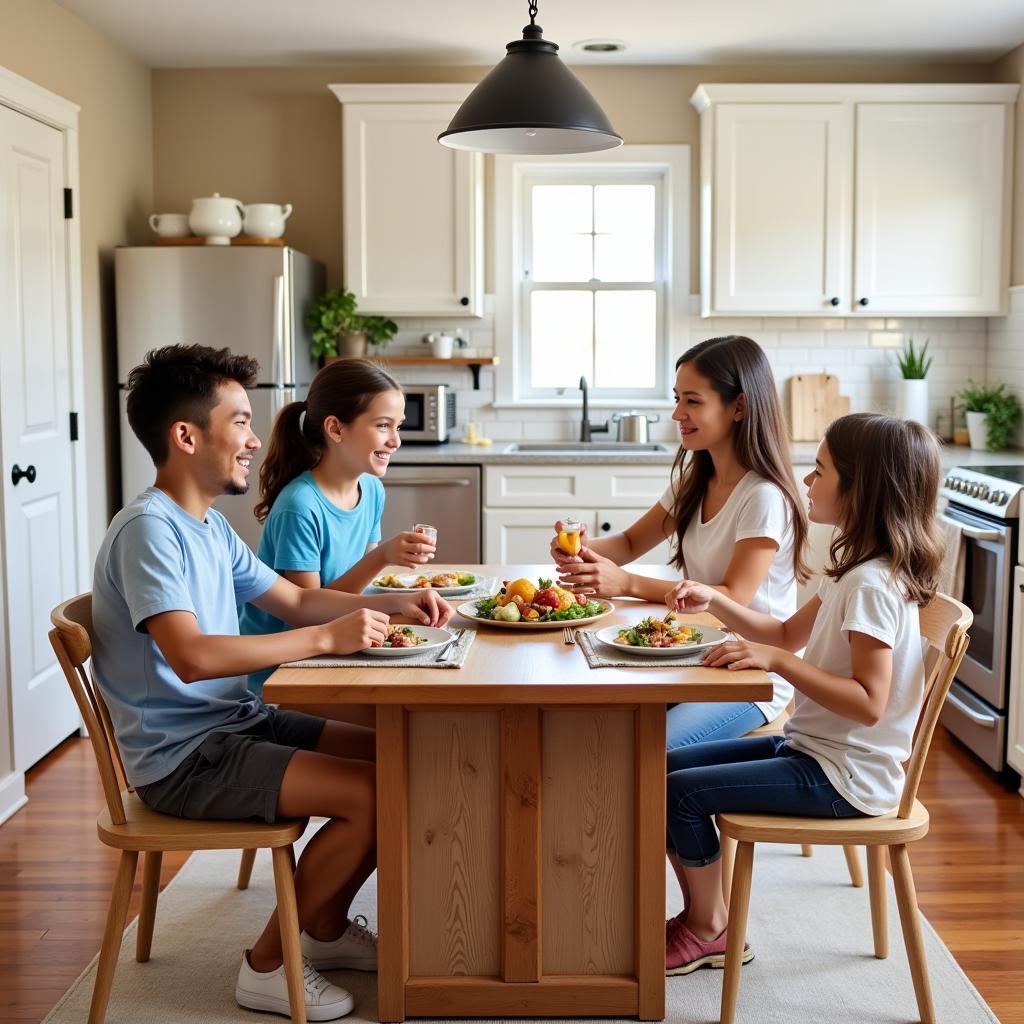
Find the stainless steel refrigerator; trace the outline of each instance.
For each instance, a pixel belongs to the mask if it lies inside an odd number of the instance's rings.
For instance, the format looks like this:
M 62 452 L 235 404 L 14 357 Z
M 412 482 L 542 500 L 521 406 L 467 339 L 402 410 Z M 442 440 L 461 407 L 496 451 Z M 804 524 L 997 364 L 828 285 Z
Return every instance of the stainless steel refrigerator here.
M 254 429 L 265 445 L 253 461 L 248 495 L 224 496 L 215 503 L 242 538 L 255 550 L 261 529 L 252 512 L 258 500 L 258 470 L 276 413 L 288 402 L 304 399 L 316 367 L 309 354 L 309 331 L 303 322 L 311 302 L 326 285 L 323 265 L 288 247 L 155 246 L 118 248 L 115 253 L 118 378 L 120 409 L 122 504 L 152 484 L 156 469 L 127 422 L 125 381 L 130 370 L 141 362 L 148 351 L 168 344 L 193 343 L 225 348 L 255 357 L 260 363 L 259 382 L 250 392 Z

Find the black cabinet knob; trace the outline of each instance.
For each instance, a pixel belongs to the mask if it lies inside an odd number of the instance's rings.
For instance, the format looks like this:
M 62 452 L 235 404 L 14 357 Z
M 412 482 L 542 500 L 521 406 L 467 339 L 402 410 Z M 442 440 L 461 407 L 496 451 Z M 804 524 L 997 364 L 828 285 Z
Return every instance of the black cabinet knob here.
M 869 301 L 867 297 L 863 297 L 858 300 L 858 304 L 863 307 L 869 306 Z
M 601 523 L 600 527 L 603 532 L 609 532 L 612 528 L 610 523 L 606 521 Z
M 16 464 L 15 464 L 12 470 L 11 477 L 13 485 L 17 486 L 22 478 L 26 478 L 29 484 L 34 483 L 36 476 L 36 470 L 34 466 L 30 464 L 24 471 Z
M 459 301 L 462 306 L 468 306 L 470 301 L 468 297 L 463 296 Z
M 834 307 L 837 307 L 840 303 L 840 299 L 834 296 L 829 300 L 829 304 Z

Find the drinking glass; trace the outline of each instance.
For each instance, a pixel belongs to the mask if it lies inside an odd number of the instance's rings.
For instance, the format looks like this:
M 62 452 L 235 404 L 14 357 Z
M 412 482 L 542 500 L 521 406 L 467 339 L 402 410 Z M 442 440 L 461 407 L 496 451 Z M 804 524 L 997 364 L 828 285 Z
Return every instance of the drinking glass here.
M 574 556 L 578 554 L 582 546 L 581 535 L 582 523 L 571 517 L 564 517 L 562 521 L 562 529 L 558 535 L 558 546 L 564 553 Z
M 423 534 L 428 541 L 436 546 L 437 540 L 437 531 L 435 527 L 427 524 L 418 523 L 413 528 L 414 532 Z

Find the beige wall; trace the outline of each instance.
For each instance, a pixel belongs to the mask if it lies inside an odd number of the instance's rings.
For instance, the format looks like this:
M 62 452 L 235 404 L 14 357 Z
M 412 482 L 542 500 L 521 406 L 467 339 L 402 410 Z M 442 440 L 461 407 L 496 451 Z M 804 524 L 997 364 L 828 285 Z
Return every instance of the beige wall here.
M 0 65 L 81 106 L 79 122 L 80 195 L 75 198 L 81 225 L 82 291 L 86 407 L 82 412 L 87 444 L 89 534 L 93 552 L 97 548 L 115 504 L 115 490 L 119 491 L 116 446 L 116 404 L 112 256 L 114 246 L 144 240 L 148 232 L 145 219 L 152 208 L 152 115 L 150 70 L 89 26 L 49 0 L 0 0 Z
M 288 241 L 326 263 L 332 285 L 341 283 L 341 123 L 339 103 L 326 87 L 331 82 L 412 82 L 477 81 L 487 69 L 470 67 L 348 66 L 290 69 L 155 70 L 153 74 L 154 145 L 154 198 L 159 211 L 187 212 L 193 197 L 217 191 L 244 201 L 292 202 L 296 208 L 288 224 Z M 628 143 L 690 143 L 692 149 L 692 291 L 698 288 L 696 212 L 697 201 L 699 121 L 688 100 L 699 82 L 990 82 L 990 65 L 903 63 L 883 64 L 783 64 L 742 66 L 574 68 Z M 486 284 L 493 289 L 489 265 Z
M 1016 108 L 1015 131 L 1013 210 L 1011 224 L 1012 238 L 1011 285 L 1024 284 L 1024 88 L 1018 98 Z M 993 66 L 993 80 L 997 82 L 1019 84 L 1024 87 L 1024 45 L 1020 45 Z

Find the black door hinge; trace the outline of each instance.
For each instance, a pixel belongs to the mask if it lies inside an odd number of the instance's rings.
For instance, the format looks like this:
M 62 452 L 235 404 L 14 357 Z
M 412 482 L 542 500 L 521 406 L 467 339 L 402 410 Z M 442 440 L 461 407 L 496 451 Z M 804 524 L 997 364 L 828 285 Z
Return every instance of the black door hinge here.
M 64 219 L 73 219 L 73 191 L 69 188 L 64 188 L 63 192 L 64 200 Z
M 70 412 L 69 417 L 69 427 L 70 441 L 74 442 L 79 439 L 78 426 L 78 416 L 77 412 Z

